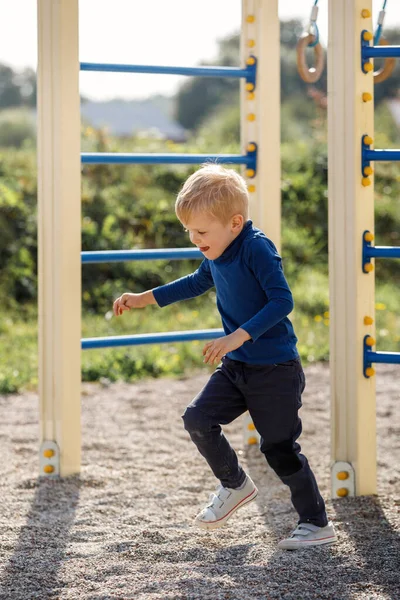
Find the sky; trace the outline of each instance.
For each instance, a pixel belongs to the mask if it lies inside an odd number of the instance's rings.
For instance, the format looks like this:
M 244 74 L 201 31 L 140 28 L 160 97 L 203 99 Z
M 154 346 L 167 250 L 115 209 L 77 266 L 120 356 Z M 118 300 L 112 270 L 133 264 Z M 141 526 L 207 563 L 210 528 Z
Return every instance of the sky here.
M 195 66 L 202 61 L 215 58 L 218 46 L 218 40 L 240 29 L 242 0 L 79 0 L 79 54 L 81 62 L 107 62 L 141 64 Z M 0 61 L 18 70 L 28 66 L 36 69 L 37 55 L 37 27 L 36 0 L 0 0 Z M 159 75 L 92 73 L 83 71 L 80 76 L 80 88 L 81 94 L 92 99 L 105 100 L 116 97 L 130 99 L 144 98 L 157 93 L 173 95 L 184 78 L 177 76 Z M 299 18 L 308 25 L 313 0 L 279 0 L 279 15 L 281 19 Z M 400 26 L 400 2 L 396 0 L 387 0 L 385 26 Z M 322 42 L 327 43 L 327 14 L 328 0 L 319 0 L 318 24 Z M 373 0 L 374 24 L 383 0 Z

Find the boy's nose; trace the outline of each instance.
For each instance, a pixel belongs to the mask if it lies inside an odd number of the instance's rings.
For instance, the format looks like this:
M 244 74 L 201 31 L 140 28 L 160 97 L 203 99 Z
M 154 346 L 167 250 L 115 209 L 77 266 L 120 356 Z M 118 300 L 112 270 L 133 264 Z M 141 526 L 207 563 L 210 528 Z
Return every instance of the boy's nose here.
M 198 245 L 199 245 L 200 241 L 200 240 L 199 236 L 198 236 L 194 234 L 191 235 L 191 240 L 193 244 Z

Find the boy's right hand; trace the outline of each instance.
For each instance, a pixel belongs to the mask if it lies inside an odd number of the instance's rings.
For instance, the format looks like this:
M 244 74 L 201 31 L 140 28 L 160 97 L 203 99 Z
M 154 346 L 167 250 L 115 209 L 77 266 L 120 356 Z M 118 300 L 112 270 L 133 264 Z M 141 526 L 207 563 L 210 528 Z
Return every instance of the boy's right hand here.
M 138 294 L 130 293 L 125 293 L 115 300 L 113 306 L 113 311 L 115 316 L 122 315 L 123 312 L 131 309 L 132 308 L 143 308 L 150 304 L 156 303 L 154 297 L 151 291 Z

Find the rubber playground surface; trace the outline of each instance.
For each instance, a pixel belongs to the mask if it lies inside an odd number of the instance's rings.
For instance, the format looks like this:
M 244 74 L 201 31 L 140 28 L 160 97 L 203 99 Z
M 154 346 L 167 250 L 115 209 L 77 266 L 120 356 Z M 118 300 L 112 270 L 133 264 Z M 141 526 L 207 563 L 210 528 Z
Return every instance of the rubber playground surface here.
M 333 600 L 400 599 L 400 366 L 383 365 L 377 368 L 378 496 L 330 500 L 330 456 L 329 373 L 326 365 L 314 365 L 306 369 L 307 385 L 301 412 L 303 423 L 302 447 L 314 471 L 327 504 L 328 514 L 336 525 L 339 541 L 335 546 L 289 552 L 276 549 L 277 542 L 297 525 L 287 490 L 271 470 L 256 446 L 245 450 L 240 420 L 224 428 L 231 442 L 260 490 L 257 500 L 237 512 L 223 529 L 208 533 L 194 528 L 191 521 L 217 483 L 184 429 L 179 415 L 207 380 L 207 374 L 201 372 L 180 380 L 144 380 L 138 384 L 84 384 L 82 397 L 83 445 L 81 476 L 62 480 L 38 479 L 38 399 L 35 393 L 0 398 L 0 445 L 2 462 L 0 526 L 0 599 L 15 600 L 112 600 L 153 600 L 164 599 L 185 600 L 326 599 Z

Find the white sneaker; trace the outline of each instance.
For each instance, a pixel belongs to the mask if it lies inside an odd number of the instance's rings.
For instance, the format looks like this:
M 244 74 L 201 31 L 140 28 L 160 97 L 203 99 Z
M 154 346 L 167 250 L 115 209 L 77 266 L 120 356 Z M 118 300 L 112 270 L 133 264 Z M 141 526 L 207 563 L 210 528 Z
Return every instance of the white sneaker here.
M 201 528 L 210 530 L 224 526 L 227 521 L 238 509 L 247 504 L 256 498 L 258 491 L 254 483 L 249 476 L 247 476 L 245 485 L 240 489 L 225 488 L 221 484 L 214 493 L 210 494 L 209 502 L 203 510 L 199 513 L 195 519 L 194 524 Z
M 332 522 L 328 522 L 328 525 L 324 527 L 319 527 L 310 523 L 300 523 L 290 536 L 278 543 L 278 548 L 290 550 L 313 546 L 316 546 L 335 543 L 337 539 L 336 533 Z

